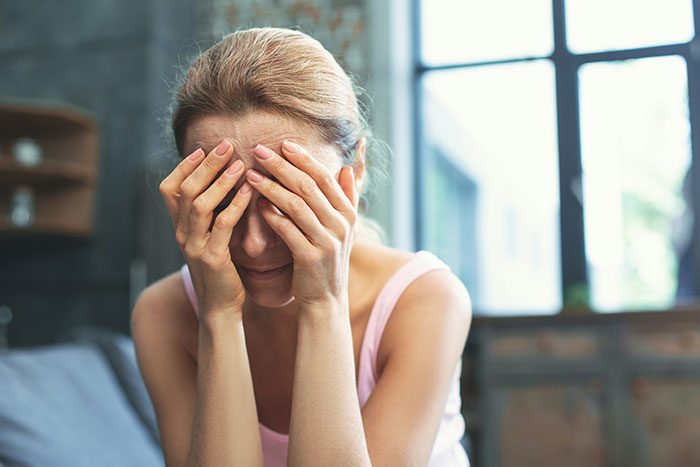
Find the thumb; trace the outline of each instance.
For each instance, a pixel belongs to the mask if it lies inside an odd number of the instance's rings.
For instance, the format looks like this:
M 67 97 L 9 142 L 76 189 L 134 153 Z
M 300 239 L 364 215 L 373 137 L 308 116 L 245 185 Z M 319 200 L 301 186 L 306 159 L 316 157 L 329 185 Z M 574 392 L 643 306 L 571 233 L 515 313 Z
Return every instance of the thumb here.
M 357 202 L 358 194 L 356 188 L 354 176 L 354 171 L 352 166 L 346 166 L 341 170 L 340 179 L 340 184 L 343 191 L 350 201 L 353 207 L 357 208 Z

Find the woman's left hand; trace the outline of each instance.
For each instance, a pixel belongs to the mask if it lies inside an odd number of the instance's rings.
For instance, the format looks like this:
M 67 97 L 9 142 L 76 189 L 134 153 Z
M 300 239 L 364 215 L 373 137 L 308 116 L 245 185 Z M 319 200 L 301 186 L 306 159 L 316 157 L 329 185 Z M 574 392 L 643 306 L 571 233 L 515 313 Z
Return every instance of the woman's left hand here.
M 286 141 L 281 146 L 286 158 L 259 144 L 254 151 L 257 160 L 281 185 L 251 169 L 246 172 L 247 179 L 262 196 L 257 201 L 265 220 L 283 240 L 291 251 L 293 259 L 292 293 L 301 306 L 347 305 L 349 260 L 352 247 L 357 216 L 356 209 L 358 195 L 351 166 L 341 168 L 338 182 L 323 164 L 297 144 Z

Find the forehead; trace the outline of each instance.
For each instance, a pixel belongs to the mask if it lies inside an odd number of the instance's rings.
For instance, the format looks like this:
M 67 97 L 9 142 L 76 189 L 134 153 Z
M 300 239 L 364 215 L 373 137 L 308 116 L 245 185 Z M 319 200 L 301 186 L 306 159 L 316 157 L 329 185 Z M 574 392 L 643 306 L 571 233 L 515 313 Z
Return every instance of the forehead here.
M 241 159 L 250 167 L 254 161 L 253 150 L 259 143 L 281 154 L 281 145 L 284 140 L 289 140 L 298 143 L 317 159 L 331 169 L 340 164 L 339 157 L 333 146 L 323 142 L 310 125 L 266 111 L 254 111 L 241 116 L 229 116 L 221 115 L 203 116 L 193 121 L 188 127 L 185 135 L 183 147 L 185 154 L 189 154 L 200 147 L 207 153 L 214 149 L 224 138 L 228 138 L 234 145 L 234 155 L 231 160 L 231 164 L 235 159 Z

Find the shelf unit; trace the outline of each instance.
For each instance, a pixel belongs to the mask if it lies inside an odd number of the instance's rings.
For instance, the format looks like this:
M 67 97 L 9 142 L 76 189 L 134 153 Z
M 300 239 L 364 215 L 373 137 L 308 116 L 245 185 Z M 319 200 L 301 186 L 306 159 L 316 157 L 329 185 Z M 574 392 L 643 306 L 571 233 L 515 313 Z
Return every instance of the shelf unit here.
M 61 236 L 85 238 L 92 234 L 95 191 L 98 172 L 98 129 L 95 119 L 85 111 L 68 104 L 33 100 L 0 98 L 0 238 Z M 29 225 L 19 226 L 10 221 L 10 206 L 13 193 L 20 188 L 29 189 L 33 196 L 34 219 Z M 32 141 L 41 151 L 41 161 L 36 165 L 24 165 L 14 156 L 14 148 L 20 139 Z

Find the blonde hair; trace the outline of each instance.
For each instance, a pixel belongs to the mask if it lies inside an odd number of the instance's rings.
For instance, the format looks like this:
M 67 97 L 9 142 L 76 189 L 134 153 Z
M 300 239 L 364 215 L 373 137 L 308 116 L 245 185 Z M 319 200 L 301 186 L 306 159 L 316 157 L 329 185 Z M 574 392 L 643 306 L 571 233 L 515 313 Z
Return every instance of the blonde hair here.
M 363 93 L 330 53 L 316 40 L 304 33 L 296 30 L 266 27 L 241 30 L 227 35 L 196 58 L 185 74 L 175 94 L 171 125 L 178 153 L 184 158 L 183 147 L 187 127 L 197 118 L 209 115 L 242 115 L 254 110 L 267 110 L 309 124 L 322 140 L 337 147 L 343 165 L 353 165 L 358 144 L 363 136 L 367 141 L 366 168 L 359 206 L 357 236 L 385 243 L 385 232 L 375 221 L 363 215 L 367 209 L 367 195 L 377 176 L 387 177 L 380 152 L 370 154 L 370 148 L 377 143 L 360 109 L 360 103 L 356 95 Z

